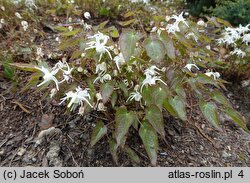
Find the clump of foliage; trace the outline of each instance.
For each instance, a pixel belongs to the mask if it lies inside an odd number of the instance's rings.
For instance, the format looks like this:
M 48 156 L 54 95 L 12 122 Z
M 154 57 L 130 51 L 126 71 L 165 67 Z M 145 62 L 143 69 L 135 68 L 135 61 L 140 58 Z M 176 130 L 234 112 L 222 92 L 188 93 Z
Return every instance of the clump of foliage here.
M 216 0 L 186 0 L 187 2 L 187 6 L 190 12 L 193 16 L 197 16 L 198 17 L 203 14 L 205 13 L 209 13 L 207 11 L 207 9 L 212 8 L 214 8 L 216 4 L 215 1 Z
M 223 19 L 228 21 L 233 25 L 240 25 L 238 24 L 246 25 L 250 23 L 250 19 L 249 15 L 250 9 L 250 0 L 218 0 L 216 7 L 212 10 L 212 14 Z
M 185 19 L 183 13 L 169 16 L 161 15 L 153 15 L 150 30 L 144 27 L 140 18 L 135 12 L 129 11 L 121 15 L 125 20 L 120 23 L 121 29 L 114 25 L 109 25 L 107 20 L 96 25 L 90 23 L 92 13 L 82 12 L 79 16 L 85 16 L 85 21 L 72 22 L 72 9 L 70 3 L 75 8 L 74 3 L 67 1 L 60 1 L 66 8 L 61 11 L 68 11 L 66 23 L 53 26 L 52 29 L 61 33 L 57 38 L 58 47 L 61 51 L 68 54 L 55 63 L 48 63 L 42 49 L 36 49 L 36 55 L 30 63 L 17 62 L 8 64 L 14 67 L 32 73 L 25 89 L 32 88 L 44 91 L 50 98 L 54 98 L 61 105 L 67 105 L 67 111 L 72 113 L 77 111 L 79 115 L 85 115 L 90 112 L 95 112 L 108 118 L 97 121 L 92 132 L 90 146 L 97 145 L 100 139 L 105 139 L 109 145 L 114 160 L 117 164 L 119 159 L 118 152 L 124 150 L 133 161 L 139 163 L 139 157 L 127 143 L 127 138 L 133 138 L 134 132 L 140 137 L 152 165 L 156 165 L 159 146 L 159 139 L 166 143 L 165 120 L 165 113 L 186 123 L 192 123 L 192 115 L 193 107 L 197 106 L 208 122 L 215 128 L 220 129 L 219 112 L 227 115 L 244 130 L 248 131 L 245 120 L 233 107 L 221 91 L 225 88 L 225 82 L 221 77 L 220 73 L 212 70 L 208 67 L 216 53 L 206 47 L 212 41 L 202 33 L 204 29 L 204 22 L 199 24 Z M 22 24 L 23 33 L 29 31 L 26 24 Z
M 196 16 L 213 15 L 225 20 L 229 21 L 232 25 L 236 26 L 240 24 L 245 25 L 247 25 L 250 21 L 249 15 L 250 7 L 250 1 L 248 0 L 189 0 L 188 3 L 188 7 L 192 15 Z

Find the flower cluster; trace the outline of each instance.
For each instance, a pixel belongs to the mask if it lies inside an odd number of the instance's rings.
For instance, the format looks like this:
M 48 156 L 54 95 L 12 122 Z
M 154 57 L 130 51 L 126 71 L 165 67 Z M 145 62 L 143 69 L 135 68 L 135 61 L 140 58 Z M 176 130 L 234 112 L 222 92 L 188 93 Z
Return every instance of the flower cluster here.
M 157 71 L 162 71 L 162 69 L 160 69 L 154 65 L 151 66 L 147 69 L 144 71 L 144 75 L 147 77 L 142 81 L 141 89 L 140 91 L 142 92 L 144 86 L 147 85 L 145 86 L 149 85 L 152 86 L 150 85 L 155 85 L 157 80 L 158 81 L 159 81 L 164 84 L 167 85 L 161 78 L 161 76 L 158 76 L 161 74 Z
M 246 56 L 246 52 L 241 49 L 236 47 L 240 44 L 243 44 L 248 45 L 250 42 L 250 24 L 249 24 L 245 26 L 239 25 L 239 27 L 234 28 L 228 27 L 226 28 L 222 38 L 217 39 L 218 44 L 224 44 L 227 46 L 233 46 L 234 48 L 234 50 L 229 53 L 232 55 L 236 55 L 243 58 L 244 57 Z
M 173 19 L 174 21 L 174 23 L 170 24 L 167 25 L 166 29 L 168 33 L 172 33 L 174 34 L 176 32 L 180 32 L 180 29 L 179 24 L 182 23 L 188 27 L 189 27 L 188 23 L 187 23 L 185 18 L 183 16 L 184 12 L 182 12 L 182 13 L 178 15 L 174 15 L 170 17 L 168 16 L 166 17 L 166 21 L 168 22 Z
M 112 61 L 112 57 L 110 51 L 109 51 L 111 48 L 107 46 L 106 45 L 109 39 L 109 36 L 102 34 L 104 33 L 98 32 L 98 33 L 92 36 L 89 36 L 88 39 L 95 39 L 85 44 L 87 44 L 88 47 L 84 49 L 86 50 L 93 49 L 95 49 L 98 54 L 100 55 L 99 57 L 99 61 L 101 60 L 104 53 L 108 53 L 109 56 Z
M 71 73 L 74 68 L 70 68 L 67 62 L 65 61 L 59 61 L 52 69 L 46 68 L 43 66 L 39 67 L 35 67 L 35 68 L 43 73 L 43 79 L 45 80 L 36 86 L 39 87 L 51 81 L 55 82 L 56 88 L 59 92 L 59 84 L 64 82 L 65 81 L 69 82 L 69 81 L 71 77 Z M 54 76 L 60 71 L 62 71 L 63 80 L 59 82 L 57 78 Z

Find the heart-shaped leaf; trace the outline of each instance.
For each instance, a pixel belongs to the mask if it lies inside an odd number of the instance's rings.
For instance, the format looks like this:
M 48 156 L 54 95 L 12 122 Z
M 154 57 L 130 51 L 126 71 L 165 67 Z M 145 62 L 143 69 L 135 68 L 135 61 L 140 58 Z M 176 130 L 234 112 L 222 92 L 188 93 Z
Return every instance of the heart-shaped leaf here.
M 104 123 L 100 121 L 98 122 L 97 123 L 94 129 L 93 130 L 91 137 L 91 147 L 93 147 L 106 133 L 107 135 L 107 128 L 104 124 Z
M 156 104 L 162 111 L 162 106 L 165 100 L 166 100 L 167 94 L 164 88 L 160 87 L 156 87 L 156 89 L 155 87 L 152 93 L 152 97 L 155 105 Z
M 214 127 L 219 128 L 219 120 L 217 112 L 217 106 L 212 102 L 206 102 L 202 100 L 200 100 L 199 105 L 200 108 L 204 116 Z
M 146 113 L 145 120 L 146 118 L 149 122 L 158 133 L 164 138 L 165 138 L 165 132 L 164 127 L 163 116 L 161 111 L 156 105 L 152 105 L 146 109 Z
M 151 164 L 154 166 L 156 166 L 157 160 L 158 142 L 157 134 L 153 127 L 151 125 L 148 121 L 144 121 L 140 128 L 139 132 L 140 138 L 141 138 L 144 145 L 147 153 L 151 161 Z
M 109 98 L 113 92 L 114 90 L 114 86 L 112 82 L 108 82 L 108 83 L 103 84 L 101 88 L 101 93 L 104 105 L 109 99 Z
M 136 42 L 142 37 L 138 33 L 134 31 L 129 29 L 125 29 L 120 36 L 119 41 L 119 45 L 124 58 L 127 61 L 129 61 L 131 56 L 133 56 L 135 52 L 136 46 Z
M 170 104 L 176 112 L 181 120 L 185 121 L 186 119 L 187 121 L 186 113 L 185 104 L 183 100 L 178 96 L 173 97 L 175 98 L 169 98 L 169 102 Z
M 127 133 L 130 127 L 136 119 L 136 117 L 134 113 L 132 112 L 128 112 L 126 108 L 125 107 L 121 107 L 116 111 L 115 122 L 116 120 L 115 129 L 115 138 L 118 146 L 120 146 L 122 140 Z
M 144 40 L 144 46 L 146 50 L 147 54 L 153 61 L 158 62 L 162 61 L 164 59 L 166 51 L 165 47 L 161 40 L 160 40 L 156 38 L 148 38 Z
M 162 42 L 163 42 L 166 49 L 166 53 L 169 58 L 173 60 L 176 58 L 175 53 L 175 49 L 172 39 L 169 37 L 168 36 L 166 32 L 161 32 L 160 38 Z

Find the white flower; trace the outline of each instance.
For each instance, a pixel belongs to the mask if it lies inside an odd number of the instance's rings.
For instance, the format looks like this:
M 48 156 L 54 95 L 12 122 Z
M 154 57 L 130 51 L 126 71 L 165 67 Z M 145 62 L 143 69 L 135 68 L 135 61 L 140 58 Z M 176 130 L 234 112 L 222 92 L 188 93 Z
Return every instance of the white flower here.
M 250 31 L 250 27 L 249 29 L 250 24 L 246 25 L 245 27 L 240 24 L 238 28 L 235 29 L 240 33 L 238 34 L 245 34 L 245 33 Z
M 56 93 L 57 93 L 57 89 L 55 88 L 53 88 L 50 92 L 50 98 L 53 98 Z
M 92 36 L 87 37 L 90 39 L 94 39 L 92 38 L 96 39 L 93 41 L 89 41 L 91 42 L 85 43 L 90 47 L 85 48 L 85 50 L 92 49 L 94 48 L 99 55 L 100 53 L 99 61 L 101 60 L 102 56 L 105 52 L 107 52 L 111 60 L 112 60 L 112 58 L 111 54 L 108 49 L 110 49 L 110 47 L 106 46 L 108 39 L 109 41 L 109 36 L 103 34 L 99 32 L 98 33 Z
M 3 6 L 1 6 L 2 11 L 5 11 L 5 7 Z
M 205 48 L 208 50 L 211 50 L 211 46 L 209 45 L 208 44 Z
M 22 16 L 17 12 L 15 12 L 15 16 L 20 19 L 22 19 Z
M 120 66 L 118 65 L 121 65 L 125 63 L 125 60 L 122 53 L 119 53 L 118 55 L 114 57 L 114 60 L 117 67 L 120 72 Z
M 82 53 L 81 56 L 83 59 L 86 55 L 86 53 Z
M 183 16 L 184 12 L 181 12 L 181 14 L 177 16 L 178 15 L 173 15 L 173 16 L 168 18 L 168 21 L 172 19 L 174 19 L 176 24 L 179 25 L 179 23 L 183 22 L 181 23 L 184 23 L 188 28 L 189 26 L 186 21 L 186 20 Z
M 159 27 L 161 28 L 155 27 L 153 27 L 151 31 L 152 32 L 157 32 L 158 35 L 160 35 L 162 31 L 167 30 L 165 28 Z
M 192 32 L 190 33 L 188 33 L 185 37 L 189 39 L 192 38 L 197 42 L 198 42 L 198 37 Z
M 72 26 L 68 26 L 68 30 L 71 31 L 73 30 L 73 27 Z
M 112 79 L 110 74 L 106 74 L 101 78 L 100 79 L 100 80 L 102 83 L 108 81 Z
M 213 76 L 214 80 L 218 79 L 220 77 L 220 73 L 216 72 L 207 72 L 204 74 L 210 77 Z
M 106 107 L 104 106 L 103 102 L 100 102 L 99 104 L 98 102 L 97 111 L 106 111 Z
M 199 20 L 197 23 L 197 25 L 204 27 L 206 26 L 206 24 L 203 20 Z
M 196 66 L 198 65 L 192 64 L 186 64 L 186 66 L 184 68 L 188 69 L 191 73 L 192 71 L 192 67 L 194 67 L 198 70 L 200 69 Z
M 96 74 L 99 73 L 97 74 L 102 75 L 106 73 L 107 71 L 107 66 L 105 62 L 100 63 L 102 64 L 97 64 L 96 69 Z
M 180 32 L 180 28 L 179 28 L 178 24 L 174 23 L 175 24 L 168 24 L 166 27 L 167 32 L 169 33 L 173 33 L 174 34 L 176 32 Z
M 141 101 L 142 97 L 141 93 L 139 91 L 138 93 L 139 85 L 136 85 L 134 88 L 135 92 L 131 92 L 129 97 L 126 102 L 134 100 L 138 102 Z
M 35 4 L 34 0 L 25 0 L 25 3 L 26 7 L 33 8 L 31 7 L 35 7 L 37 10 L 37 6 Z
M 83 68 L 82 67 L 78 67 L 77 70 L 77 71 L 81 73 L 82 71 L 83 73 Z
M 88 88 L 83 90 L 82 88 L 78 87 L 75 92 L 71 91 L 67 92 L 65 97 L 62 98 L 61 100 L 62 100 L 60 104 L 60 105 L 65 101 L 69 99 L 70 99 L 70 101 L 68 105 L 67 106 L 68 108 L 72 108 L 70 110 L 72 111 L 73 110 L 79 105 L 83 106 L 83 102 L 85 102 L 92 108 L 94 107 L 90 104 L 89 100 L 91 99 L 90 95 L 88 91 L 89 90 Z
M 86 23 L 85 22 L 83 26 L 85 31 L 90 31 L 92 29 L 92 25 Z
M 79 109 L 79 110 L 78 114 L 82 116 L 83 115 L 85 111 L 85 107 L 84 106 L 80 106 Z
M 97 102 L 98 102 L 103 99 L 101 93 L 96 93 Z
M 93 83 L 94 83 L 99 80 L 100 80 L 101 83 L 103 83 L 112 79 L 111 75 L 109 74 L 103 74 L 105 75 L 100 75 L 95 79 Z
M 64 60 L 63 62 L 59 61 L 54 67 L 54 69 L 58 68 L 59 69 L 63 72 L 63 77 L 64 79 L 58 83 L 63 83 L 65 81 L 69 82 L 69 81 L 71 77 L 71 72 L 72 72 L 74 68 L 70 68 L 67 62 L 67 61 Z
M 157 80 L 158 81 L 159 81 L 166 85 L 167 85 L 163 80 L 162 81 L 160 76 L 156 76 L 160 74 L 155 70 L 160 70 L 158 71 L 162 70 L 158 68 L 154 65 L 144 71 L 144 75 L 147 77 L 143 80 L 140 92 L 142 92 L 143 87 L 146 85 L 155 85 Z
M 73 22 L 72 21 L 72 17 L 69 17 L 68 20 L 69 23 Z
M 246 52 L 245 52 L 238 48 L 235 48 L 233 52 L 232 50 L 230 53 L 232 55 L 236 55 L 243 58 L 244 57 L 246 56 Z
M 247 46 L 249 42 L 250 44 L 250 33 L 243 35 L 243 38 L 242 40 Z
M 0 23 L 3 24 L 5 23 L 5 21 L 2 17 L 2 19 L 0 19 Z
M 40 48 L 37 48 L 37 50 L 36 54 L 41 57 L 43 57 L 44 53 L 43 54 L 42 48 L 38 47 Z
M 21 24 L 25 32 L 26 30 L 27 32 L 28 26 L 28 22 L 26 21 L 22 21 Z
M 135 3 L 142 2 L 146 4 L 148 4 L 150 0 L 129 0 L 133 3 Z
M 34 67 L 37 69 L 41 71 L 41 73 L 42 71 L 44 75 L 43 78 L 45 80 L 36 86 L 39 87 L 44 84 L 51 81 L 55 81 L 54 82 L 56 86 L 56 88 L 59 92 L 59 83 L 55 76 L 53 75 L 56 75 L 59 70 L 59 69 L 52 70 L 51 72 L 46 68 L 42 66 L 41 68 L 39 67 Z
M 144 75 L 148 76 L 149 75 L 154 76 L 160 73 L 155 70 L 161 71 L 161 69 L 160 69 L 154 65 L 153 65 L 151 66 L 147 69 L 144 71 Z
M 86 19 L 90 19 L 91 17 L 90 13 L 89 12 L 85 12 L 84 15 L 84 16 Z

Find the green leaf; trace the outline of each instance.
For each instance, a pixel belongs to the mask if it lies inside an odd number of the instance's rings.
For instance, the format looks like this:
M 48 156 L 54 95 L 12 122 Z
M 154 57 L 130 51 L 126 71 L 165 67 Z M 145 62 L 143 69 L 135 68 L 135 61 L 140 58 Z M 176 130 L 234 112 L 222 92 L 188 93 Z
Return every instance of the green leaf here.
M 28 71 L 33 72 L 38 70 L 34 67 L 36 66 L 32 64 L 22 63 L 10 63 L 9 65 L 17 68 L 18 69 L 26 71 Z
M 178 96 L 173 97 L 175 98 L 169 98 L 169 102 L 170 104 L 178 115 L 180 119 L 184 121 L 187 120 L 186 113 L 185 104 L 183 100 Z
M 132 19 L 130 20 L 124 21 L 120 21 L 118 22 L 119 24 L 120 25 L 124 27 L 125 27 L 131 24 L 136 22 L 136 19 Z
M 144 46 L 146 50 L 147 54 L 152 60 L 156 62 L 160 62 L 164 59 L 165 55 L 166 52 L 165 47 L 161 40 L 154 38 L 148 38 L 144 40 Z
M 153 90 L 154 92 L 153 87 L 149 86 L 148 87 L 144 87 L 142 91 L 142 96 L 145 101 L 146 105 L 149 106 L 154 103 L 154 101 L 152 96 Z
M 200 100 L 199 102 L 199 106 L 204 116 L 214 127 L 219 128 L 219 120 L 217 112 L 217 106 L 212 102 L 205 102 L 204 100 Z
M 106 133 L 107 135 L 107 128 L 104 124 L 104 123 L 100 121 L 98 122 L 97 123 L 94 129 L 93 130 L 91 137 L 91 139 L 90 144 L 91 142 L 91 147 L 93 147 Z
M 101 93 L 103 100 L 104 105 L 109 99 L 109 98 L 112 94 L 114 90 L 114 87 L 112 82 L 110 82 L 103 84 L 101 87 Z
M 118 164 L 118 158 L 117 154 L 118 146 L 116 142 L 115 143 L 115 139 L 114 141 L 113 139 L 109 141 L 109 146 L 110 152 L 112 156 L 112 157 L 116 164 Z
M 114 92 L 111 96 L 111 104 L 113 108 L 115 107 L 117 100 L 118 97 L 116 92 Z
M 155 105 L 156 104 L 162 111 L 162 106 L 165 100 L 166 100 L 167 94 L 164 88 L 160 87 L 155 87 L 152 93 L 152 97 Z
M 227 98 L 220 92 L 218 91 L 213 91 L 211 94 L 212 99 L 221 104 L 225 106 L 226 107 L 231 107 L 231 105 Z
M 238 125 L 244 130 L 247 131 L 249 131 L 246 126 L 246 123 L 243 117 L 238 112 L 231 108 L 227 108 L 225 111 L 228 116 Z
M 140 128 L 139 132 L 140 138 L 141 138 L 144 145 L 147 153 L 151 161 L 151 164 L 154 166 L 156 166 L 157 160 L 158 142 L 158 139 L 157 134 L 153 127 L 152 127 L 148 121 L 144 121 Z
M 166 49 L 166 53 L 169 58 L 173 60 L 176 58 L 175 54 L 175 50 L 176 50 L 173 43 L 172 39 L 169 37 L 168 36 L 166 32 L 162 32 L 160 36 L 161 41 L 163 42 Z
M 119 32 L 116 27 L 112 26 L 110 27 L 109 28 L 109 32 L 110 36 L 114 38 L 118 38 L 119 36 Z
M 122 16 L 125 18 L 127 18 L 134 15 L 135 13 L 133 11 L 129 11 Z
M 204 74 L 198 74 L 196 78 L 194 79 L 198 82 L 204 84 L 210 84 L 215 86 L 218 87 L 218 85 L 216 81 L 211 77 L 208 76 Z
M 127 133 L 130 127 L 136 119 L 136 117 L 134 113 L 132 112 L 128 112 L 126 108 L 125 107 L 121 107 L 116 111 L 115 120 L 116 121 L 115 128 L 115 138 L 118 146 L 120 146 L 122 140 Z
M 61 35 L 64 36 L 68 37 L 69 36 L 73 36 L 77 34 L 80 30 L 81 29 L 76 29 L 74 30 L 62 33 Z
M 177 117 L 177 115 L 173 107 L 170 105 L 169 100 L 165 100 L 163 104 L 164 107 L 172 116 Z
M 134 161 L 135 163 L 139 164 L 140 162 L 140 158 L 139 157 L 135 152 L 135 151 L 128 147 L 127 148 L 126 146 L 125 151 L 130 159 Z
M 12 79 L 14 77 L 15 73 L 14 69 L 10 67 L 10 65 L 6 63 L 3 64 L 4 71 L 5 72 L 3 72 L 5 77 L 9 79 Z
M 128 61 L 131 59 L 129 58 L 135 54 L 136 44 L 136 42 L 141 38 L 140 34 L 132 30 L 128 29 L 125 30 L 123 30 L 122 34 L 120 36 L 119 41 L 119 45 L 121 49 L 121 51 L 123 55 L 125 60 Z
M 165 138 L 165 132 L 164 127 L 163 116 L 161 111 L 157 106 L 153 105 L 152 105 L 146 109 L 146 113 L 145 120 L 146 118 L 149 122 L 158 133 L 164 138 Z

